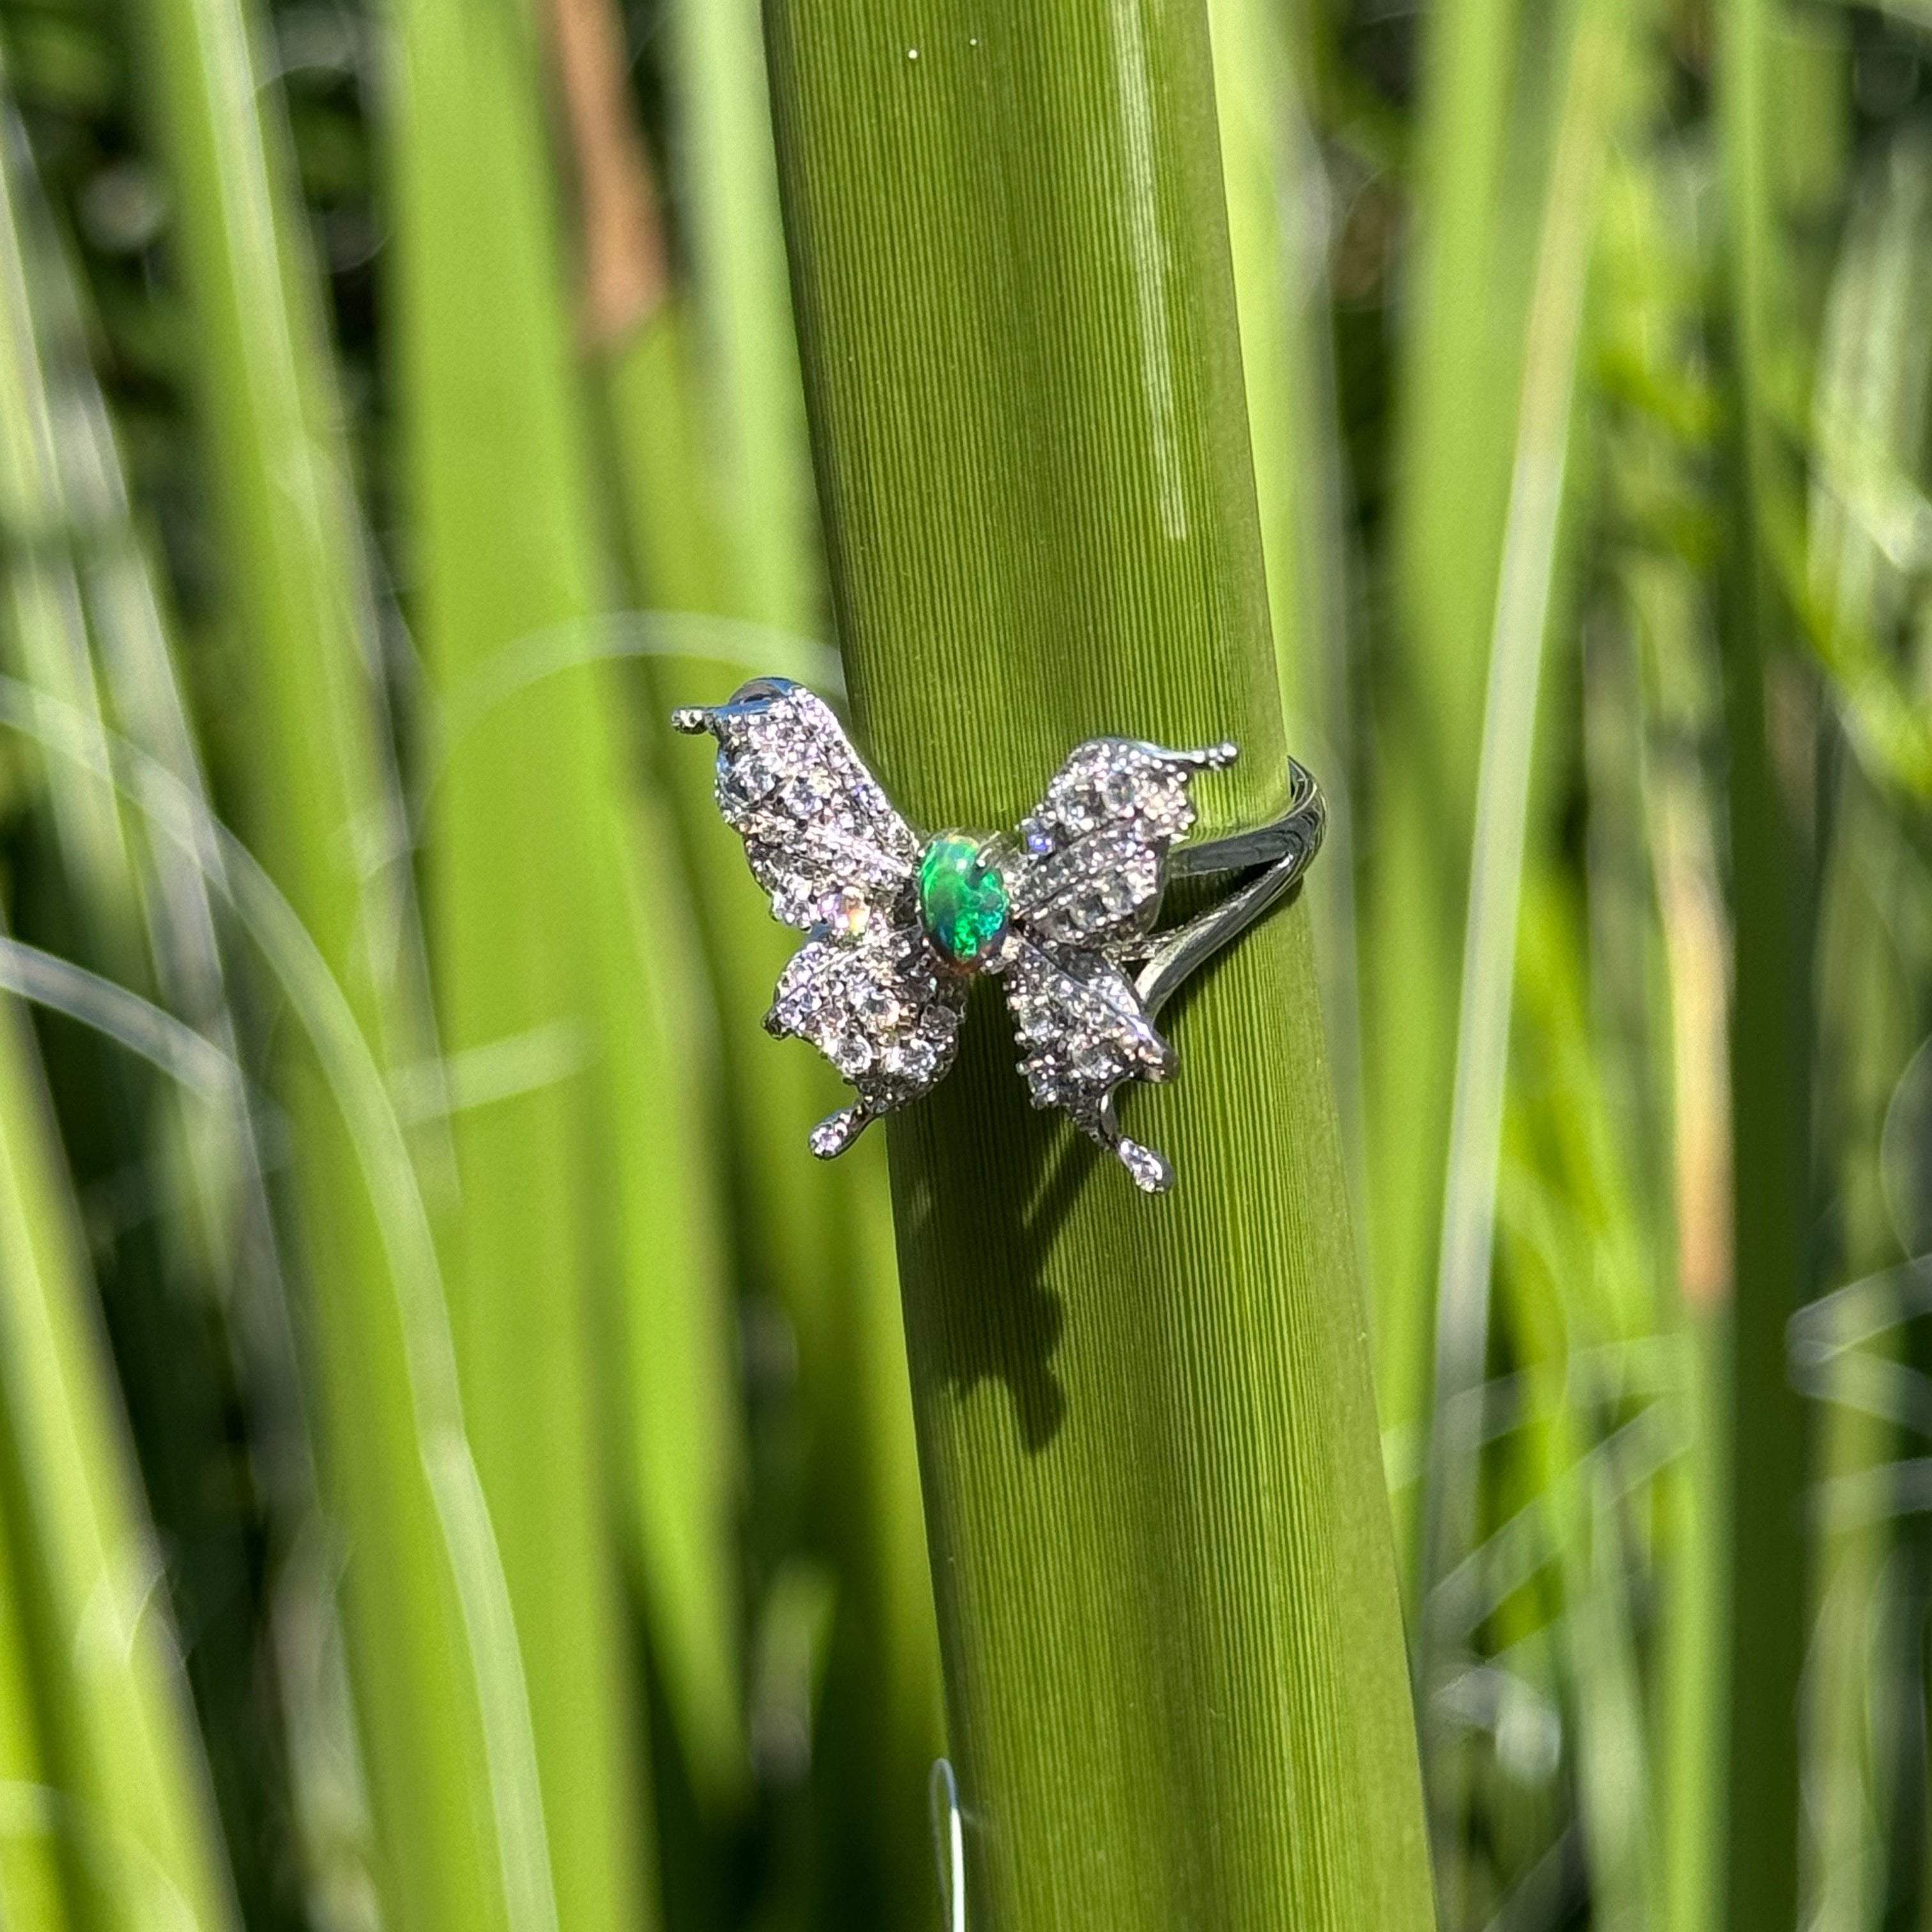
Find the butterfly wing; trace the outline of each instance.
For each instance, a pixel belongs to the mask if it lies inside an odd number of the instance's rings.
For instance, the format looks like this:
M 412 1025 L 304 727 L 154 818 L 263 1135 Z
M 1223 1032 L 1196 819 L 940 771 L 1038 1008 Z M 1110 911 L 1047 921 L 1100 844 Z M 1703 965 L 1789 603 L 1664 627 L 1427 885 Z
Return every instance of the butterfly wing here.
M 935 1085 L 953 1061 L 966 1004 L 964 978 L 935 970 L 929 946 L 919 925 L 882 919 L 857 937 L 814 938 L 796 954 L 782 975 L 765 1025 L 773 1035 L 809 1040 L 856 1089 L 858 1101 L 818 1125 L 810 1138 L 813 1152 L 826 1159 L 844 1150 L 871 1120 L 909 1103 Z
M 1014 936 L 1003 979 L 1024 1054 L 1018 1064 L 1036 1107 L 1061 1107 L 1081 1130 L 1119 1158 L 1140 1187 L 1157 1193 L 1172 1186 L 1172 1172 L 1162 1155 L 1121 1135 L 1114 1114 L 1114 1090 L 1130 1078 L 1162 1082 L 1174 1071 L 1173 1050 L 1154 1027 L 1124 966 L 1145 954 L 1165 885 L 1168 850 L 1195 823 L 1189 787 L 1197 773 L 1232 762 L 1232 745 L 1180 752 L 1124 739 L 1100 739 L 1078 746 L 1052 782 L 1040 806 L 1018 829 L 1025 853 L 1009 873 Z
M 1226 766 L 1236 755 L 1232 744 L 1178 753 L 1138 741 L 1110 738 L 1090 740 L 1075 748 L 1049 784 L 1044 800 L 1019 828 L 1025 855 L 1009 878 L 1014 919 L 1035 939 L 1130 958 L 1157 916 L 1168 849 L 1191 830 L 1196 816 L 1188 788 L 1200 771 Z
M 1172 1171 L 1162 1154 L 1122 1135 L 1114 1114 L 1114 1090 L 1130 1078 L 1163 1082 L 1174 1071 L 1173 1050 L 1148 1020 L 1126 974 L 1100 955 L 1036 944 L 1022 938 L 1012 949 L 1002 981 L 1023 1052 L 1018 1065 L 1036 1108 L 1060 1107 L 1084 1133 L 1120 1158 L 1137 1185 L 1149 1192 L 1164 1192 L 1172 1184 Z
M 770 898 L 773 914 L 784 923 L 808 930 L 831 915 L 837 894 L 856 892 L 869 904 L 884 904 L 910 884 L 919 854 L 919 842 L 858 758 L 830 708 L 811 692 L 786 680 L 766 679 L 746 684 L 722 706 L 686 708 L 673 714 L 675 728 L 692 734 L 709 731 L 718 742 L 716 796 L 722 814 L 742 838 L 752 871 Z
M 952 1061 L 964 1004 L 964 986 L 935 970 L 918 920 L 914 881 L 920 843 L 858 758 L 830 709 L 806 688 L 773 678 L 743 686 L 724 706 L 680 710 L 672 722 L 686 733 L 709 732 L 718 742 L 716 794 L 721 812 L 742 838 L 752 872 L 769 895 L 775 916 L 810 935 L 782 974 L 766 1026 L 776 1035 L 809 1040 L 856 1090 L 857 1101 L 821 1123 L 810 1137 L 813 1152 L 827 1158 L 844 1150 L 872 1119 L 904 1105 L 933 1085 Z

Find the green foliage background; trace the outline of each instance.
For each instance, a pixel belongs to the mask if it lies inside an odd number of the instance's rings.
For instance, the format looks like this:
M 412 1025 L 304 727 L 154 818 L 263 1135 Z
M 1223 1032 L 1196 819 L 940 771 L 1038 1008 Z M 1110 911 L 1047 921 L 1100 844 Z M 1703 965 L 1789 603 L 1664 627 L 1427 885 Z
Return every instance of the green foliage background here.
M 940 0 L 0 0 L 0 1928 L 519 1932 L 928 1927 L 942 1919 L 926 1774 L 958 1760 L 975 1928 L 1420 1924 L 1423 1836 L 1445 1927 L 1866 1932 L 1932 1925 L 1932 20 L 1914 0 L 1032 0 L 1025 11 Z M 895 796 L 922 823 L 1009 816 L 1087 732 L 1243 740 L 1228 818 L 1267 808 L 1283 741 L 1322 772 L 1334 817 L 1306 890 L 1178 1010 L 1182 1082 L 1144 1106 L 1177 1153 L 1181 1192 L 1147 1204 L 1021 1110 L 994 1014 L 941 1094 L 826 1168 L 802 1150 L 837 1082 L 757 1026 L 788 950 L 667 711 L 776 670 L 844 700 Z M 1166 461 L 1208 515 L 1178 537 L 1152 512 Z M 1149 370 L 1162 374 L 1176 457 L 1136 429 Z

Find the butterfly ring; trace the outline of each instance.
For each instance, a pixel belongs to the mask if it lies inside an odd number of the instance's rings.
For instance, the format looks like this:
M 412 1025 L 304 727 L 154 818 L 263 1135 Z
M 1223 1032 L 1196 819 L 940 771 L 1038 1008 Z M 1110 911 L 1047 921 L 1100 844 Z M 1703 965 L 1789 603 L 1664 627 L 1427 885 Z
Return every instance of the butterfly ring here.
M 808 934 L 782 976 L 765 1025 L 773 1035 L 809 1040 L 854 1089 L 857 1098 L 812 1130 L 811 1150 L 828 1159 L 848 1147 L 868 1124 L 928 1092 L 952 1065 L 974 977 L 999 976 L 1023 1051 L 1018 1065 L 1036 1107 L 1059 1107 L 1150 1193 L 1171 1187 L 1173 1171 L 1162 1154 L 1122 1135 L 1114 1116 L 1114 1091 L 1126 1080 L 1166 1081 L 1176 1070 L 1175 1053 L 1153 1022 L 1189 973 L 1278 902 L 1305 871 L 1322 842 L 1326 812 L 1313 776 L 1292 759 L 1290 809 L 1267 827 L 1193 845 L 1181 842 L 1196 821 L 1189 789 L 1196 775 L 1232 763 L 1233 744 L 1180 752 L 1120 737 L 1092 739 L 1071 752 L 1034 810 L 1010 836 L 948 830 L 922 840 L 891 805 L 823 700 L 795 682 L 768 677 L 743 685 L 724 705 L 676 710 L 674 727 L 717 739 L 716 797 L 778 919 Z M 1248 874 L 1228 896 L 1180 925 L 1156 929 L 1169 879 Z

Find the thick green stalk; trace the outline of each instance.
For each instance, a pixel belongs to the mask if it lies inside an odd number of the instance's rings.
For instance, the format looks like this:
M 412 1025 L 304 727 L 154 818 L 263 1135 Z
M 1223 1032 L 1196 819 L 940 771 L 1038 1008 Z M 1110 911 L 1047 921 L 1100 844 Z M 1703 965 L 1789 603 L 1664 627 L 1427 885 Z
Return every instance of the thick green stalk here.
M 147 10 L 148 77 L 173 181 L 178 265 L 194 314 L 203 451 L 224 566 L 225 633 L 238 676 L 235 748 L 252 840 L 347 999 L 378 1064 L 418 1058 L 427 1032 L 405 996 L 411 930 L 372 664 L 375 642 L 316 291 L 285 212 L 289 167 L 274 97 L 260 86 L 250 16 L 236 0 L 154 0 Z M 384 1910 L 406 1932 L 481 1932 L 507 1924 L 529 1890 L 526 1851 L 542 1839 L 511 1766 L 520 1668 L 479 1618 L 490 1598 L 494 1550 L 458 1516 L 470 1498 L 449 1487 L 456 1447 L 427 1409 L 412 1297 L 440 1296 L 440 1286 L 388 1246 L 368 1185 L 371 1170 L 315 1061 L 292 1048 L 282 1064 L 326 1487 L 352 1552 L 344 1580 L 350 1664 L 381 1850 Z
M 1796 1922 L 1800 1811 L 1797 1702 L 1805 1642 L 1804 1493 L 1808 1417 L 1786 1371 L 1786 1324 L 1810 1292 L 1813 1223 L 1811 919 L 1813 740 L 1808 694 L 1789 650 L 1791 615 L 1775 569 L 1781 518 L 1790 515 L 1792 481 L 1784 465 L 1767 386 L 1792 283 L 1775 208 L 1777 0 L 1732 0 L 1718 14 L 1719 113 L 1726 222 L 1721 340 L 1730 404 L 1723 472 L 1730 508 L 1718 614 L 1724 667 L 1734 968 L 1730 1040 L 1734 1280 L 1722 1348 L 1730 1622 L 1725 1667 L 1724 1923 L 1739 1932 Z
M 79 1222 L 62 1166 L 30 1036 L 15 1003 L 0 1000 L 0 1524 L 8 1539 L 5 1566 L 18 1588 L 4 1622 L 25 1639 L 45 1750 L 46 1790 L 14 1796 L 44 1802 L 70 1883 L 73 1924 L 90 1932 L 135 1932 L 158 1924 L 220 1932 L 238 1922 L 201 1750 L 167 1610 L 160 1567 L 86 1267 Z
M 1432 1917 L 1393 1566 L 1338 1136 L 1323 1066 L 1306 914 L 1294 909 L 1247 937 L 1183 999 L 1172 1027 L 1184 1070 L 1172 1092 L 1127 1097 L 1129 1122 L 1174 1156 L 1178 1190 L 1152 1202 L 1060 1123 L 1029 1112 L 997 998 L 976 1000 L 959 1066 L 892 1130 L 894 1199 L 953 1743 L 962 1774 L 972 1922 L 990 1928 L 1421 1927 Z M 1054 0 L 992 19 L 956 0 L 768 0 L 780 168 L 835 592 L 858 724 L 886 789 L 917 824 L 1012 824 L 1081 737 L 1119 730 L 1179 744 L 1238 740 L 1243 763 L 1202 790 L 1205 827 L 1222 830 L 1281 808 L 1286 773 L 1241 388 L 1204 8 Z

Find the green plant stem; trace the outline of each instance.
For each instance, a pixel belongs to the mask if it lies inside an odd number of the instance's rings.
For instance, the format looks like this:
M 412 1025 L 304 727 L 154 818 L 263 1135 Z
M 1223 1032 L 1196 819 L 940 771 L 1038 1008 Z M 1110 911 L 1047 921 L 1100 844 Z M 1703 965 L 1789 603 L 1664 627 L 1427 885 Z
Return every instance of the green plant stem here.
M 1422 1926 L 1432 1920 L 1393 1566 L 1338 1136 L 1323 1066 L 1306 914 L 1294 908 L 1246 938 L 1183 998 L 1172 1024 L 1184 1070 L 1172 1091 L 1127 1097 L 1129 1121 L 1174 1157 L 1178 1191 L 1151 1203 L 1060 1123 L 1029 1113 L 996 1000 L 976 999 L 961 1063 L 941 1089 L 892 1124 L 894 1199 L 951 1724 L 969 1830 L 969 1907 L 982 1927 Z M 1081 737 L 1119 730 L 1182 745 L 1235 738 L 1243 762 L 1202 797 L 1208 829 L 1262 820 L 1282 806 L 1286 769 L 1245 428 L 1204 9 L 1054 0 L 995 18 L 955 0 L 769 0 L 766 14 L 782 180 L 833 584 L 858 724 L 888 792 L 922 825 L 1012 824 Z
M 45 1750 L 46 1826 L 61 1847 L 76 1926 L 92 1932 L 133 1932 L 158 1924 L 218 1932 L 238 1923 L 203 1760 L 132 1453 L 30 1034 L 15 1002 L 0 998 L 0 1525 L 7 1535 L 6 1567 L 20 1588 L 4 1621 L 26 1639 Z
M 1528 318 L 1508 514 L 1496 588 L 1470 880 L 1434 1334 L 1436 1355 L 1423 1573 L 1425 1592 L 1462 1560 L 1475 1540 L 1482 1457 L 1480 1396 L 1487 1359 L 1496 1208 L 1526 844 L 1528 836 L 1539 692 L 1557 567 L 1557 541 L 1568 474 L 1574 395 L 1609 104 L 1615 97 L 1620 39 L 1616 16 L 1610 7 L 1585 4 L 1574 17 L 1557 147 L 1551 167 Z M 1430 1691 L 1438 1665 L 1426 1615 L 1418 1629 L 1418 1682 Z
M 1343 1132 L 1358 1232 L 1368 1210 L 1350 758 L 1354 740 L 1347 490 L 1342 471 L 1323 208 L 1327 189 L 1287 22 L 1269 0 L 1210 0 L 1209 10 L 1243 365 L 1276 655 L 1292 742 L 1319 772 L 1329 812 L 1324 865 L 1312 874 L 1309 889 L 1330 1067 Z
M 1390 551 L 1396 607 L 1388 675 L 1374 689 L 1375 761 L 1364 807 L 1364 837 L 1376 855 L 1362 883 L 1363 1022 L 1375 1349 L 1383 1426 L 1424 1436 L 1428 1426 L 1440 1232 L 1456 1053 L 1458 982 L 1483 734 L 1482 705 L 1516 432 L 1516 375 L 1533 253 L 1533 170 L 1508 166 L 1529 114 L 1520 75 L 1539 52 L 1514 0 L 1451 0 L 1427 16 L 1421 42 L 1421 99 L 1416 140 L 1418 233 L 1398 388 L 1397 476 Z M 1395 1494 L 1399 1550 L 1406 1585 L 1420 1574 L 1420 1486 L 1412 1484 Z
M 636 1498 L 640 1568 L 655 1658 L 694 1779 L 712 1798 L 742 1786 L 731 1559 L 739 1469 L 716 1160 L 688 1041 L 703 1008 L 700 970 L 668 817 L 632 777 L 635 752 L 619 667 L 590 655 L 478 707 L 470 698 L 546 637 L 590 636 L 602 598 L 586 436 L 567 318 L 533 20 L 515 6 L 480 20 L 447 0 L 409 0 L 398 10 L 407 82 L 398 131 L 402 390 L 422 570 L 419 623 L 448 734 L 429 804 L 433 947 L 440 1000 L 454 1054 L 514 1052 L 544 1038 L 561 1042 L 514 1093 L 458 1111 L 452 1122 L 464 1202 L 446 1230 L 466 1390 L 530 1669 L 562 1928 L 612 1930 L 656 1916 L 643 1865 L 652 1853 L 615 1585 L 594 1371 L 605 1346 L 620 1340 L 626 1372 L 611 1379 L 629 1439 L 618 1490 Z
M 275 96 L 262 87 L 253 42 L 260 25 L 237 0 L 153 0 L 146 9 L 147 78 L 178 210 L 176 259 L 196 326 L 202 450 L 224 567 L 224 633 L 238 675 L 235 754 L 251 841 L 340 986 L 377 1065 L 422 1058 L 428 1031 L 410 992 L 413 934 L 398 803 L 388 778 L 380 695 L 372 678 L 375 634 L 316 288 L 286 216 L 290 170 Z M 290 1121 L 306 1328 L 326 1498 L 352 1552 L 344 1583 L 350 1663 L 380 1849 L 382 1906 L 398 1932 L 487 1932 L 508 1922 L 501 1845 L 542 1839 L 491 1760 L 484 1712 L 520 1697 L 518 1663 L 478 1636 L 476 1572 L 494 1556 L 473 1535 L 457 1554 L 449 1512 L 433 1487 L 419 1382 L 412 1360 L 411 1295 L 442 1295 L 433 1270 L 422 1280 L 386 1245 L 364 1154 L 316 1060 L 295 1047 L 278 1070 Z
M 1724 1923 L 1739 1932 L 1797 1922 L 1800 1809 L 1798 1701 L 1805 1642 L 1804 1495 L 1808 1417 L 1786 1371 L 1786 1324 L 1810 1292 L 1814 1193 L 1812 1153 L 1811 844 L 1816 833 L 1805 799 L 1814 755 L 1808 692 L 1787 649 L 1791 622 L 1774 568 L 1776 533 L 1790 500 L 1766 388 L 1781 298 L 1790 294 L 1774 205 L 1774 0 L 1732 0 L 1719 14 L 1718 106 L 1727 226 L 1720 340 L 1730 406 L 1722 469 L 1730 512 L 1718 614 L 1724 673 L 1734 964 L 1730 1042 L 1734 1278 L 1721 1344 L 1728 1623 L 1724 1680 Z

